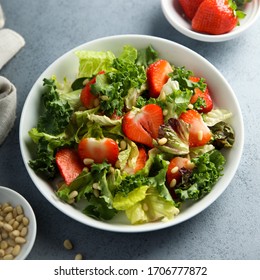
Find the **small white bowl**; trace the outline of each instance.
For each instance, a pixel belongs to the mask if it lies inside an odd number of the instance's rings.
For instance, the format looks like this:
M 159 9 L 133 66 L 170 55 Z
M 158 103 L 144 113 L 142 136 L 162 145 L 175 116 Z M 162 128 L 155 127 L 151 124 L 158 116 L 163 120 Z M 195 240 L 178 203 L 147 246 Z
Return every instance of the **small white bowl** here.
M 171 25 L 177 30 L 183 34 L 189 37 L 200 41 L 211 42 L 217 42 L 226 41 L 234 38 L 240 35 L 250 27 L 256 20 L 260 14 L 260 4 L 259 0 L 254 0 L 246 5 L 244 11 L 246 13 L 246 17 L 240 20 L 240 25 L 236 27 L 228 33 L 219 35 L 212 35 L 200 33 L 192 30 L 191 23 L 184 15 L 183 11 L 180 5 L 178 0 L 161 0 L 161 4 L 162 10 L 166 18 Z
M 29 219 L 28 232 L 25 238 L 26 238 L 27 242 L 21 246 L 21 250 L 19 254 L 15 259 L 16 260 L 22 260 L 26 259 L 30 252 L 33 247 L 36 237 L 37 229 L 37 225 L 35 216 L 34 212 L 32 208 L 28 202 L 22 195 L 15 191 L 11 189 L 6 187 L 0 186 L 0 204 L 8 203 L 14 207 L 21 205 L 23 209 L 24 215 L 25 216 Z
M 143 35 L 119 35 L 99 39 L 85 43 L 67 52 L 50 65 L 40 76 L 35 83 L 27 97 L 26 101 L 24 105 L 20 121 L 20 133 L 19 131 L 21 153 L 28 173 L 35 185 L 47 200 L 63 213 L 76 220 L 86 225 L 105 230 L 120 232 L 146 232 L 160 229 L 175 225 L 189 219 L 202 211 L 215 201 L 228 186 L 236 172 L 242 154 L 244 138 L 244 129 L 242 115 L 238 101 L 235 94 L 223 75 L 207 60 L 195 52 L 181 45 L 168 40 L 156 37 Z M 77 75 L 79 63 L 75 54 L 75 50 L 111 51 L 117 55 L 121 52 L 124 45 L 131 45 L 139 49 L 145 48 L 151 45 L 157 50 L 160 58 L 166 59 L 177 66 L 183 66 L 192 71 L 197 75 L 205 78 L 210 87 L 214 103 L 216 107 L 228 109 L 233 115 L 231 123 L 236 134 L 236 140 L 233 148 L 226 152 L 225 156 L 227 160 L 223 175 L 208 195 L 199 201 L 190 205 L 182 211 L 173 220 L 166 222 L 157 222 L 138 225 L 132 225 L 121 216 L 117 216 L 109 221 L 99 221 L 85 215 L 77 208 L 63 202 L 55 195 L 51 182 L 38 175 L 29 167 L 28 163 L 34 156 L 34 145 L 27 132 L 32 128 L 36 126 L 40 111 L 40 101 L 43 78 L 50 77 L 55 74 L 58 80 L 62 80 L 65 76 L 68 80 L 73 81 Z

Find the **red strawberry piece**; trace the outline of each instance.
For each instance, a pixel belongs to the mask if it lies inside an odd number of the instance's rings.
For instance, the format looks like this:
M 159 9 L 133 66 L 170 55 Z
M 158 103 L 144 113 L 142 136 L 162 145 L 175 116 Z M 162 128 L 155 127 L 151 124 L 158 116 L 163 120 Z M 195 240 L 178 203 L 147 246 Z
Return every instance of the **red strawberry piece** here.
M 157 139 L 158 135 L 159 126 L 163 124 L 163 113 L 161 107 L 155 104 L 149 104 L 139 109 L 135 108 L 124 115 L 122 122 L 122 129 L 124 134 L 132 141 L 146 145 L 153 148 L 153 139 Z
M 230 6 L 229 1 L 225 0 L 204 0 L 199 7 L 195 15 L 192 20 L 192 27 L 194 31 L 216 35 L 223 34 L 228 32 L 232 30 L 238 23 L 238 18 L 235 13 L 234 9 Z
M 113 139 L 109 138 L 98 139 L 94 138 L 84 138 L 79 142 L 78 147 L 78 151 L 79 155 L 82 160 L 87 159 L 91 159 L 96 163 L 101 163 L 105 161 L 113 165 L 115 165 L 116 161 L 117 161 L 119 152 L 119 148 L 117 144 Z
M 170 190 L 174 188 L 177 184 L 181 182 L 182 174 L 180 170 L 183 168 L 184 168 L 188 170 L 192 170 L 194 167 L 194 165 L 189 159 L 181 157 L 176 157 L 171 160 L 167 170 L 166 176 L 166 180 Z
M 189 146 L 191 147 L 195 147 L 202 146 L 206 144 L 210 141 L 211 137 L 211 132 L 210 130 L 204 122 L 200 114 L 200 113 L 195 110 L 188 110 L 180 115 L 180 119 L 181 119 L 187 123 L 190 124 L 189 141 Z
M 69 185 L 82 171 L 84 167 L 84 165 L 78 154 L 75 150 L 68 148 L 63 148 L 59 150 L 58 150 L 55 156 L 56 163 L 61 175 L 63 178 L 66 184 Z
M 179 2 L 187 18 L 191 20 L 194 16 L 197 10 L 200 5 L 204 0 L 179 0 Z
M 85 86 L 82 90 L 80 95 L 80 99 L 83 105 L 88 109 L 94 108 L 95 106 L 96 101 L 98 98 L 97 96 L 92 93 L 91 92 L 91 85 L 95 84 L 96 82 L 96 77 L 93 77 Z M 106 72 L 102 71 L 97 74 L 103 74 Z
M 154 98 L 158 97 L 163 86 L 168 80 L 169 78 L 168 74 L 173 71 L 171 66 L 168 61 L 164 60 L 161 59 L 149 65 L 148 69 L 147 70 L 147 79 L 150 97 L 154 97 Z
M 193 104 L 200 98 L 202 98 L 205 102 L 205 106 L 201 107 L 201 109 L 196 109 L 201 113 L 207 113 L 212 110 L 213 106 L 213 102 L 209 92 L 208 87 L 205 87 L 207 88 L 203 91 L 198 88 L 196 88 L 194 89 L 194 93 L 190 100 L 191 104 Z M 199 82 L 200 78 L 198 77 L 191 76 L 189 79 L 194 82 Z
M 131 167 L 128 165 L 123 169 L 129 174 L 134 174 L 138 171 L 144 168 L 146 162 L 148 157 L 147 156 L 146 150 L 142 147 L 139 147 L 138 150 L 139 150 L 139 154 L 136 161 L 135 168 Z

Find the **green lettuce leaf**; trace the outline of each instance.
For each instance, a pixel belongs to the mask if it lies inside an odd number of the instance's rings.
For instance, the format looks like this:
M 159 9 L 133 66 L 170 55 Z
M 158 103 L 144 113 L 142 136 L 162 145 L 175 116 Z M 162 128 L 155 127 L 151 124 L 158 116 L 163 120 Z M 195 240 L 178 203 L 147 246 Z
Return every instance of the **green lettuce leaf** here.
M 131 207 L 126 210 L 126 214 L 128 218 L 132 224 L 139 224 L 158 221 L 159 220 L 166 221 L 172 219 L 179 214 L 179 210 L 173 202 L 166 200 L 160 196 L 158 196 L 158 192 L 156 188 L 150 187 L 147 191 L 144 199 L 138 202 Z
M 230 111 L 223 109 L 214 109 L 212 110 L 206 114 L 203 114 L 203 119 L 207 126 L 211 127 L 222 121 L 225 121 L 231 118 L 232 117 L 232 113 Z
M 94 51 L 80 50 L 75 52 L 75 53 L 79 60 L 79 66 L 78 77 L 85 77 L 90 78 L 95 75 L 102 71 L 108 72 L 113 70 L 113 66 L 112 65 L 115 58 L 115 56 L 112 52 L 108 51 Z

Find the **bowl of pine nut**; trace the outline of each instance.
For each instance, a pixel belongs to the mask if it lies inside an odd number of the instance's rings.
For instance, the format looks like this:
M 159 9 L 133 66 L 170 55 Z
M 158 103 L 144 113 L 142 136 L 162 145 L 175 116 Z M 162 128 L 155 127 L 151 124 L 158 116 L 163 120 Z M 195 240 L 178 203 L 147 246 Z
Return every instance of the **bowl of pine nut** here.
M 0 260 L 22 260 L 26 259 L 30 252 L 34 244 L 36 236 L 37 228 L 36 220 L 34 212 L 32 208 L 26 199 L 22 195 L 15 191 L 10 188 L 6 187 L 0 186 Z

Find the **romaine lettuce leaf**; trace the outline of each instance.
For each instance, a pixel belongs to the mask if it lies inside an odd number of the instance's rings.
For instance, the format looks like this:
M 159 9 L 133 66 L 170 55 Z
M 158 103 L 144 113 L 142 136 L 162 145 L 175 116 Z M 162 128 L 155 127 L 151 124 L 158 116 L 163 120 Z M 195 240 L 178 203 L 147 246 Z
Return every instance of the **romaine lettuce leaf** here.
M 95 75 L 102 71 L 108 72 L 113 70 L 113 66 L 112 65 L 115 58 L 115 56 L 112 52 L 108 51 L 94 51 L 80 50 L 75 52 L 76 55 L 79 59 L 79 66 L 78 77 L 85 77 L 90 78 Z
M 223 109 L 214 109 L 212 110 L 206 114 L 203 114 L 203 119 L 207 126 L 211 127 L 218 123 L 222 121 L 226 121 L 228 119 L 232 117 L 232 113 L 230 111 Z

